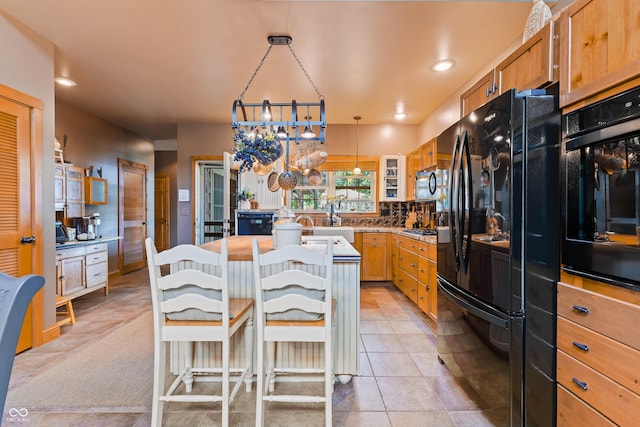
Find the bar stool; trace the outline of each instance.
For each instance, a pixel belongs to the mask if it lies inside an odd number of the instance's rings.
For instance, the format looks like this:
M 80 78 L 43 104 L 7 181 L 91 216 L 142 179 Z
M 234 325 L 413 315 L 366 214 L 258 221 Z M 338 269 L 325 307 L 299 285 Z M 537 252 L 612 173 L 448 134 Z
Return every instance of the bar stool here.
M 251 390 L 253 352 L 253 298 L 228 298 L 228 252 L 226 239 L 222 240 L 220 254 L 192 245 L 182 245 L 157 253 L 153 240 L 146 238 L 146 244 L 154 317 L 154 376 L 152 422 L 153 427 L 162 425 L 163 402 L 222 402 L 222 426 L 229 426 L 229 405 L 244 380 L 247 385 L 247 392 Z M 193 366 L 192 346 L 194 342 L 222 342 L 222 368 L 206 368 Z M 183 368 L 166 392 L 164 382 L 165 375 L 167 342 L 180 342 L 185 351 Z M 230 338 L 243 327 L 246 353 L 246 366 L 239 368 L 230 368 Z M 220 395 L 191 394 L 193 382 L 210 375 L 221 375 L 222 390 Z M 236 383 L 230 394 L 230 373 L 238 374 Z M 170 265 L 169 273 L 163 276 L 161 272 L 161 266 Z M 185 387 L 185 393 L 175 393 L 182 382 Z
M 332 426 L 332 395 L 334 378 L 332 368 L 332 324 L 335 302 L 332 298 L 333 240 L 327 240 L 326 250 L 319 251 L 299 245 L 289 245 L 260 255 L 258 241 L 254 238 L 252 245 L 256 298 L 257 356 L 257 379 L 256 426 L 262 426 L 264 422 L 264 402 L 325 403 L 325 426 Z M 275 355 L 277 342 L 323 343 L 324 352 L 310 359 L 324 358 L 323 367 L 285 368 L 276 366 Z M 289 380 L 309 381 L 319 376 L 324 381 L 324 395 L 296 395 L 275 393 L 275 383 L 280 375 L 289 375 Z

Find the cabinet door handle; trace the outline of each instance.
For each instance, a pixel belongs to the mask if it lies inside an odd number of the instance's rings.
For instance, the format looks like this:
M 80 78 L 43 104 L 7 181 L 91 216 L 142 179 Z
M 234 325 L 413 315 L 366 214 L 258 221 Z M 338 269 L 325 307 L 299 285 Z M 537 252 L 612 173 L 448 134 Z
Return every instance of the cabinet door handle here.
M 581 306 L 577 305 L 573 305 L 572 308 L 575 310 L 580 312 L 584 314 L 589 314 L 589 309 L 586 307 Z
M 581 388 L 586 391 L 588 389 L 587 384 L 586 382 L 583 382 L 574 377 L 573 376 L 572 381 L 576 384 Z
M 20 241 L 21 244 L 31 244 L 35 243 L 36 240 L 34 236 L 29 236 L 25 237 L 22 237 Z
M 585 352 L 588 352 L 589 350 L 588 345 L 584 344 L 575 341 L 574 340 L 572 344 L 579 349 Z

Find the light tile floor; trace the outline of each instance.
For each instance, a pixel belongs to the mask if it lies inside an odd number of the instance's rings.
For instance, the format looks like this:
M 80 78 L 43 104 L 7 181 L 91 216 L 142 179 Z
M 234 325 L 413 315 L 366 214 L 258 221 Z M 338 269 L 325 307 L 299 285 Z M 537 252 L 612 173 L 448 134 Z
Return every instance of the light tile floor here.
M 336 383 L 333 399 L 333 426 L 488 426 L 487 418 L 465 391 L 438 361 L 435 324 L 390 283 L 363 282 L 361 286 L 360 359 L 362 371 L 347 384 Z M 145 268 L 110 281 L 110 294 L 106 298 L 100 290 L 73 301 L 78 324 L 63 327 L 63 337 L 35 350 L 17 355 L 12 374 L 10 389 L 27 380 L 38 371 L 54 364 L 75 348 L 110 330 L 115 324 L 132 320 L 151 307 L 147 272 Z M 29 426 L 150 426 L 150 406 L 143 411 L 132 408 L 105 408 L 98 405 L 80 412 L 76 409 L 56 408 L 46 412 L 29 413 Z M 266 424 L 270 426 L 322 426 L 324 419 L 322 405 L 299 405 L 271 403 L 266 408 Z M 220 411 L 196 404 L 187 406 L 166 405 L 163 425 L 173 427 L 218 426 Z M 232 426 L 252 426 L 255 421 L 255 392 L 244 393 L 242 388 L 232 404 L 230 422 Z M 3 425 L 13 425 L 4 417 Z M 282 386 L 297 387 L 301 385 L 282 384 Z

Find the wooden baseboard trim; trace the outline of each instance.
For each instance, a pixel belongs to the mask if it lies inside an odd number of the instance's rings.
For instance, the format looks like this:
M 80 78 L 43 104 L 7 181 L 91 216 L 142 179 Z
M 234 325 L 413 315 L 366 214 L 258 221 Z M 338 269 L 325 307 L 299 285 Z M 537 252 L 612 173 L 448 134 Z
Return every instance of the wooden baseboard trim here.
M 60 337 L 61 333 L 60 332 L 60 325 L 57 323 L 52 326 L 51 327 L 44 330 L 42 335 L 43 339 L 42 340 L 42 344 L 45 344 L 54 340 Z

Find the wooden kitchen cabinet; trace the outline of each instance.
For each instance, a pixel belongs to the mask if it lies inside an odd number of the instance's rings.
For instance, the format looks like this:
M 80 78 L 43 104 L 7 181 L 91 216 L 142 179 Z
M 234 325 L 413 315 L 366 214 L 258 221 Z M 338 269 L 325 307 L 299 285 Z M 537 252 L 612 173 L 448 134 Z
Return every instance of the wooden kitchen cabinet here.
M 554 57 L 554 22 L 552 21 L 530 38 L 498 65 L 495 69 L 495 76 L 498 94 L 502 94 L 514 87 L 517 91 L 545 87 L 555 80 L 554 72 L 557 68 L 557 62 Z
M 99 289 L 104 289 L 105 295 L 108 294 L 108 251 L 107 244 L 98 242 L 79 246 L 67 247 L 56 249 L 56 270 L 57 274 L 56 283 L 56 289 L 58 297 L 74 298 Z
M 461 95 L 461 117 L 464 117 L 476 109 L 495 97 L 498 91 L 498 88 L 495 82 L 495 70 L 492 70 L 476 83 Z
M 365 232 L 362 235 L 362 259 L 361 263 L 362 267 L 361 276 L 361 280 L 366 281 L 383 281 L 387 280 L 387 233 Z
M 60 296 L 65 296 L 70 295 L 85 289 L 85 254 L 84 249 L 76 248 L 80 250 L 69 250 L 56 257 L 56 264 L 58 273 L 57 280 L 57 286 Z
M 418 240 L 410 237 L 394 234 L 392 238 L 392 282 L 428 316 L 433 320 L 437 321 L 437 244 Z
M 419 147 L 406 155 L 406 200 L 409 201 L 415 200 L 415 183 L 416 177 L 415 173 L 420 170 L 421 164 L 421 148 Z
M 558 286 L 557 313 L 557 372 L 558 394 L 558 425 L 609 425 L 636 425 L 640 411 L 640 384 L 638 380 L 637 368 L 640 361 L 640 293 L 588 279 L 584 279 L 563 272 Z
M 418 270 L 417 274 L 418 282 L 418 298 L 417 303 L 421 310 L 430 317 L 433 321 L 437 321 L 437 248 L 435 244 L 424 242 L 418 242 L 417 250 L 418 260 Z
M 640 2 L 625 0 L 576 0 L 563 11 L 559 20 L 560 49 L 560 106 L 565 107 L 587 99 L 630 80 L 640 76 L 640 27 L 637 20 L 640 15 Z M 609 92 L 607 96 L 615 94 Z
M 65 169 L 64 165 L 60 164 L 56 164 L 54 168 L 54 193 L 55 211 L 64 211 L 65 204 L 66 200 L 66 188 Z
M 404 236 L 398 236 L 397 243 L 397 272 L 395 285 L 411 300 L 416 304 L 418 297 L 418 254 L 417 256 L 418 241 Z
M 54 192 L 55 210 L 61 213 L 62 218 L 60 218 L 65 225 L 71 226 L 71 218 L 75 218 L 84 216 L 85 209 L 84 200 L 84 168 L 68 165 L 56 164 L 54 168 Z
M 432 168 L 436 168 L 439 160 L 448 160 L 451 156 L 451 151 L 447 149 L 449 147 L 443 147 L 443 153 L 438 152 L 437 138 L 434 137 L 411 152 L 406 155 L 406 200 L 415 200 L 415 189 L 416 173 L 419 171 Z
M 514 88 L 518 91 L 546 87 L 560 78 L 556 74 L 558 62 L 558 52 L 554 47 L 555 35 L 555 24 L 551 21 L 519 47 L 471 87 L 461 95 L 461 117 L 465 116 L 495 97 Z
M 432 139 L 421 146 L 421 169 L 428 169 L 437 166 L 437 138 L 432 138 Z
M 85 203 L 91 205 L 104 205 L 108 204 L 108 180 L 103 178 L 95 177 L 84 177 Z

